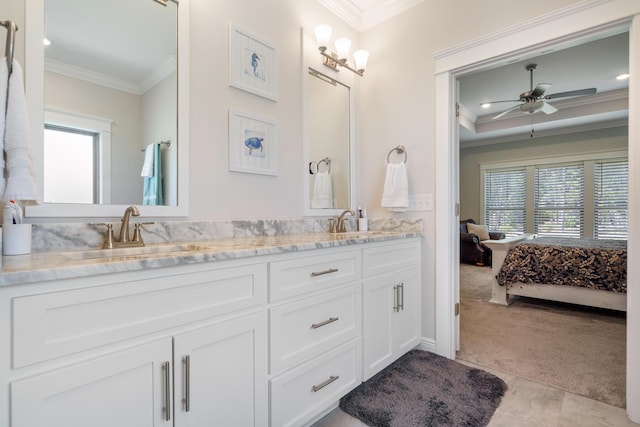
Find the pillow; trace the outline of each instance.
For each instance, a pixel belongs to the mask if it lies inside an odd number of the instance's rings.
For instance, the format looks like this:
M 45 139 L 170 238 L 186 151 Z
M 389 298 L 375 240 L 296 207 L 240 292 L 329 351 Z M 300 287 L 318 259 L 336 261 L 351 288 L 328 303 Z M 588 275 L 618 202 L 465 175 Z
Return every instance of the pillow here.
M 468 234 L 469 233 L 478 235 L 478 237 L 481 241 L 486 240 L 490 240 L 489 232 L 488 231 L 486 225 L 481 225 L 469 223 L 467 225 Z

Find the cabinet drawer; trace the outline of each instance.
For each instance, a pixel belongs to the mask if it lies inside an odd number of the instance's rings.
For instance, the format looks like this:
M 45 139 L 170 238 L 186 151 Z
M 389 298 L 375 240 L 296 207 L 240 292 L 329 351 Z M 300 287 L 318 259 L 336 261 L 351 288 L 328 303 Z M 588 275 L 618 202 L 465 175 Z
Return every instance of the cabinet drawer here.
M 112 343 L 261 304 L 266 303 L 266 263 L 177 274 L 168 269 L 166 276 L 142 279 L 94 287 L 15 298 L 12 302 L 13 347 L 13 368 L 19 367 Z
M 419 265 L 419 241 L 414 241 L 363 249 L 363 277 L 369 277 L 380 274 L 387 273 L 391 271 L 414 267 Z
M 271 400 L 272 404 L 271 421 L 271 426 L 294 426 L 303 425 L 311 419 L 327 409 L 341 397 L 361 383 L 361 341 L 358 340 L 345 344 L 275 378 L 270 381 Z
M 357 280 L 360 276 L 361 260 L 360 251 L 333 251 L 329 254 L 300 257 L 284 261 L 278 261 L 270 263 L 270 301 L 275 301 L 290 297 L 297 296 L 309 292 Z
M 271 347 L 271 373 L 293 366 L 297 363 L 310 358 L 350 339 L 359 337 L 361 333 L 361 286 L 353 286 L 348 288 L 324 294 L 293 303 L 270 308 Z

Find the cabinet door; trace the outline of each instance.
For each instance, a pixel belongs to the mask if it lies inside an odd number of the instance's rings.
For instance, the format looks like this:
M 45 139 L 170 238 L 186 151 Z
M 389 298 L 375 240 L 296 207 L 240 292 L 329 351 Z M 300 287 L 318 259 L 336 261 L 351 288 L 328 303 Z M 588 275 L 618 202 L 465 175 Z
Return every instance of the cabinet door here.
M 420 303 L 421 299 L 420 284 L 417 268 L 394 274 L 394 283 L 400 286 L 397 297 L 399 306 L 393 317 L 393 344 L 395 356 L 394 360 L 415 347 L 420 342 L 421 320 Z
M 366 281 L 363 285 L 363 353 L 364 357 L 363 376 L 365 381 L 393 361 L 394 354 L 392 329 L 393 325 L 395 290 L 394 292 L 392 278 L 388 276 Z
M 170 337 L 130 349 L 11 383 L 12 427 L 114 427 L 137 427 L 170 426 L 173 422 L 163 410 L 168 401 L 171 409 L 172 395 L 171 372 L 164 372 L 172 359 L 172 343 Z
M 420 339 L 420 326 L 421 318 L 420 303 L 421 295 L 418 269 L 410 269 L 386 275 L 363 282 L 363 303 L 364 321 L 363 330 L 364 348 L 364 380 L 368 379 L 417 345 Z
M 205 327 L 174 337 L 175 375 L 175 412 L 176 426 L 267 426 L 268 422 L 266 313 L 259 313 Z

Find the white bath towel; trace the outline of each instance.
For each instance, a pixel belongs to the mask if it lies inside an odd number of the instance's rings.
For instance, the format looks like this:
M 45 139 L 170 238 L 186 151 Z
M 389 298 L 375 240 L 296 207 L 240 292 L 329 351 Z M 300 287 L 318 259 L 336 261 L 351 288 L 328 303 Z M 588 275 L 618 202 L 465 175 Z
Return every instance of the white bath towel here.
M 403 212 L 407 210 L 409 204 L 408 183 L 407 169 L 405 163 L 388 163 L 383 193 L 381 206 L 395 212 Z
M 155 144 L 152 144 L 147 145 L 145 150 L 145 154 L 143 166 L 141 172 L 141 177 L 149 177 L 153 176 L 153 168 L 154 160 Z
M 0 188 L 4 201 L 11 200 L 20 201 L 21 205 L 37 204 L 35 173 L 33 168 L 30 148 L 26 102 L 22 77 L 22 68 L 15 58 L 12 65 L 12 72 L 9 78 L 7 93 L 7 97 L 0 100 L 3 104 L 7 98 L 5 114 L 2 118 L 4 122 L 3 145 L 6 161 L 3 168 L 6 181 L 6 188 Z M 2 61 L 6 68 L 6 59 Z M 4 80 L 6 79 L 0 76 Z
M 315 175 L 314 188 L 311 203 L 311 208 L 333 208 L 332 182 L 331 175 L 326 171 L 324 172 L 319 172 Z

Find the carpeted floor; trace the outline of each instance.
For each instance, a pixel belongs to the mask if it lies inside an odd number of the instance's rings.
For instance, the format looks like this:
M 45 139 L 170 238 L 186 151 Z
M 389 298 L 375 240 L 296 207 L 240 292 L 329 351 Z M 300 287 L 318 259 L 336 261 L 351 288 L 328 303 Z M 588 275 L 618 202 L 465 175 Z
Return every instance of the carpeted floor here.
M 460 294 L 461 306 L 459 359 L 544 384 L 620 407 L 625 407 L 626 343 L 626 318 L 624 313 L 518 297 L 507 307 L 487 303 L 491 295 L 491 268 L 461 264 L 460 275 Z
M 340 409 L 372 426 L 387 427 L 486 426 L 500 403 L 507 387 L 503 380 L 485 371 L 469 367 L 435 354 L 418 350 L 412 350 L 341 399 Z

